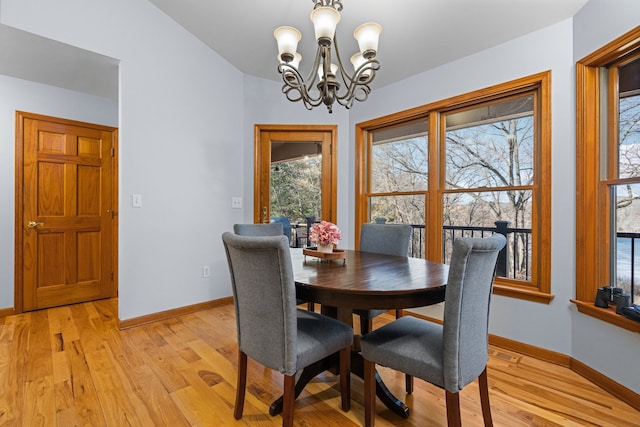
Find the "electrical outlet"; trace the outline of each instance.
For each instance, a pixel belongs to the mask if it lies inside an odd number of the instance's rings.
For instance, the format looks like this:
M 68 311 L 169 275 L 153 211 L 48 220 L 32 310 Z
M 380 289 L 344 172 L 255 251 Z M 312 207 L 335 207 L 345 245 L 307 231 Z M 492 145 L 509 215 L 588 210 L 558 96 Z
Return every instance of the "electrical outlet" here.
M 210 267 L 208 266 L 203 266 L 202 271 L 203 278 L 205 278 L 210 277 L 211 273 L 210 271 Z

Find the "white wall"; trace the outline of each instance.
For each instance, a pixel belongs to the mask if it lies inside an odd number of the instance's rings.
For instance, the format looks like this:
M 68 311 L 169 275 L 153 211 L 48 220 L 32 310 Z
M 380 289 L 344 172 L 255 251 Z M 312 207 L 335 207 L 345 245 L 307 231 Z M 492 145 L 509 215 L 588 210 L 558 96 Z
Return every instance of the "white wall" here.
M 0 156 L 0 224 L 0 308 L 10 308 L 14 306 L 14 250 L 15 198 L 15 111 L 24 111 L 74 120 L 95 123 L 110 126 L 118 126 L 118 106 L 116 101 L 106 99 L 6 76 L 0 75 L 0 148 L 2 152 Z
M 119 274 L 119 316 L 122 320 L 216 299 L 231 295 L 227 268 L 219 235 L 237 219 L 237 213 L 231 210 L 231 196 L 242 192 L 244 154 L 243 75 L 146 0 L 1 0 L 0 21 L 4 24 L 115 58 L 120 59 L 119 127 L 120 131 Z M 143 194 L 143 208 L 131 208 L 132 193 Z M 212 275 L 207 279 L 202 278 L 203 265 L 211 265 Z
M 617 382 L 624 385 L 640 394 L 640 375 L 638 375 L 638 354 L 640 347 L 640 334 L 631 332 L 582 314 L 572 307 L 572 349 L 571 353 L 573 357 Z M 640 3 L 636 0 L 590 0 L 574 18 L 574 45 L 573 58 L 575 62 L 597 50 L 640 24 Z

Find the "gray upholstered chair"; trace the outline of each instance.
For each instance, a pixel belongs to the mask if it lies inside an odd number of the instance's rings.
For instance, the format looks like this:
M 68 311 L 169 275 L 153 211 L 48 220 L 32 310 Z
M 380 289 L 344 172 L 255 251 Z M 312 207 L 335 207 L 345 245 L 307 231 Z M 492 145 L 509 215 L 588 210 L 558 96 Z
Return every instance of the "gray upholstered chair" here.
M 275 236 L 284 235 L 283 224 L 279 222 L 273 222 L 275 223 L 253 224 L 234 224 L 233 229 L 235 234 L 247 236 Z
M 359 251 L 401 256 L 407 257 L 412 233 L 412 229 L 411 225 L 405 224 L 375 224 L 367 223 L 362 225 L 361 230 Z M 354 313 L 360 316 L 361 334 L 367 334 L 372 328 L 372 319 L 388 310 L 354 310 Z
M 498 253 L 506 244 L 506 238 L 498 233 L 488 238 L 459 238 L 454 241 L 445 299 L 444 316 L 442 325 L 409 316 L 402 317 L 364 336 L 361 341 L 361 351 L 364 358 L 365 404 L 365 427 L 373 426 L 375 418 L 375 364 L 383 365 L 424 380 L 445 389 L 448 426 L 461 426 L 459 391 L 469 383 L 479 378 L 480 397 L 485 426 L 491 426 L 492 422 L 489 401 L 486 367 L 488 359 L 488 321 L 490 300 Z
M 246 385 L 247 367 L 247 358 L 250 357 L 261 364 L 284 374 L 283 413 L 283 426 L 293 426 L 293 408 L 296 395 L 295 388 L 295 378 L 296 372 L 334 353 L 340 352 L 340 384 L 342 409 L 347 412 L 350 407 L 350 362 L 353 331 L 350 326 L 322 314 L 296 309 L 295 287 L 287 236 L 240 236 L 227 232 L 222 235 L 230 273 L 235 307 L 239 350 L 238 375 L 234 416 L 237 420 L 242 418 Z
M 283 227 L 283 232 L 284 234 L 288 239 L 290 246 L 292 243 L 292 228 L 290 220 L 286 217 L 272 217 L 270 222 L 281 223 Z
M 254 224 L 250 223 L 242 224 L 234 224 L 233 229 L 235 234 L 246 236 L 277 236 L 284 235 L 283 228 L 283 224 L 280 222 L 274 222 L 270 223 L 266 223 Z M 309 302 L 302 299 L 297 299 L 297 304 L 307 304 L 307 308 L 310 312 L 315 310 L 315 305 L 313 302 Z

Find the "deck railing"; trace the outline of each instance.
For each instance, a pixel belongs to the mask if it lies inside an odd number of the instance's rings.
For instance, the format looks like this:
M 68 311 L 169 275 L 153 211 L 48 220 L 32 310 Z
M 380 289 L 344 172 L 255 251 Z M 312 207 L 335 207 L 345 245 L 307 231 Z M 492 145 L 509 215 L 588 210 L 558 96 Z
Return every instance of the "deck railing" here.
M 638 304 L 640 301 L 640 290 L 635 283 L 635 268 L 636 244 L 640 239 L 640 233 L 632 232 L 617 232 L 616 250 L 617 266 L 616 270 L 617 272 L 616 285 L 628 291 L 632 297 L 632 302 Z
M 531 229 L 525 228 L 511 228 L 508 221 L 496 221 L 494 227 L 454 226 L 443 226 L 443 259 L 448 263 L 452 247 L 452 242 L 457 237 L 485 237 L 495 233 L 503 234 L 507 239 L 508 243 L 499 254 L 496 274 L 501 277 L 524 279 L 530 279 L 531 259 Z M 635 281 L 635 268 L 636 248 L 640 249 L 640 233 L 630 232 L 617 232 L 617 265 L 618 276 L 616 280 L 618 284 L 631 294 L 637 303 L 640 294 L 640 289 Z M 413 236 L 408 256 L 421 258 L 423 257 L 425 226 L 421 224 L 413 224 Z
M 496 275 L 503 277 L 530 280 L 531 250 L 531 229 L 525 228 L 511 228 L 508 221 L 495 221 L 495 227 L 463 226 L 443 226 L 443 258 L 447 263 L 451 253 L 453 241 L 457 237 L 486 237 L 494 233 L 503 234 L 507 239 L 508 244 L 501 251 L 498 258 Z M 409 256 L 422 258 L 423 256 L 425 226 L 421 224 L 413 224 L 413 234 Z

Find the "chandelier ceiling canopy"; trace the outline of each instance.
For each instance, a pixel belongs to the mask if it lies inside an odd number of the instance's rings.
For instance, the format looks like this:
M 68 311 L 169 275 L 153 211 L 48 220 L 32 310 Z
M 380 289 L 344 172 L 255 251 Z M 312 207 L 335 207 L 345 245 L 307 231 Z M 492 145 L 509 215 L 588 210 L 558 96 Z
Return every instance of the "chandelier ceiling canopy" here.
M 373 80 L 380 65 L 376 58 L 379 36 L 382 30 L 378 23 L 366 23 L 357 27 L 354 32 L 354 37 L 358 42 L 360 51 L 351 56 L 350 61 L 353 67 L 353 73 L 349 73 L 344 66 L 339 52 L 335 30 L 340 20 L 340 13 L 343 7 L 341 0 L 312 0 L 314 7 L 310 18 L 314 25 L 315 37 L 318 44 L 314 65 L 305 79 L 298 68 L 303 57 L 297 52 L 297 45 L 302 36 L 297 29 L 287 26 L 278 27 L 274 32 L 278 47 L 279 72 L 282 76 L 283 82 L 282 91 L 291 102 L 301 101 L 309 111 L 323 103 L 331 114 L 333 105 L 336 101 L 348 109 L 352 107 L 354 101 L 365 101 L 370 91 L 369 85 Z

